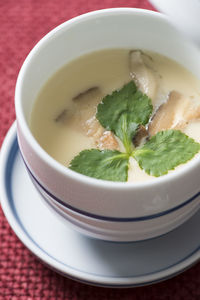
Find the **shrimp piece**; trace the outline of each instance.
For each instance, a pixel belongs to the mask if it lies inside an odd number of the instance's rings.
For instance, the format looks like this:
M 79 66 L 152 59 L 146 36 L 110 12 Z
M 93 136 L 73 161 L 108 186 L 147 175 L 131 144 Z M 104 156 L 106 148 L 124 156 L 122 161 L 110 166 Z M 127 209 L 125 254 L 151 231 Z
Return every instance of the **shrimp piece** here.
M 85 127 L 87 136 L 93 138 L 95 144 L 97 148 L 98 148 L 101 150 L 107 149 L 114 150 L 119 150 L 119 145 L 117 140 L 112 132 L 104 129 L 94 115 L 93 117 L 86 122 Z

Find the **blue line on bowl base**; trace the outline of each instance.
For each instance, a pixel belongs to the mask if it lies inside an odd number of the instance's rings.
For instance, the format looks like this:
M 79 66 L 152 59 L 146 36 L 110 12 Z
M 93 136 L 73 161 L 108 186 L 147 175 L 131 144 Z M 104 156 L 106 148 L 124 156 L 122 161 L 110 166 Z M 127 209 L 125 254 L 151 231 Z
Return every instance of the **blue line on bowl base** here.
M 190 198 L 179 205 L 165 211 L 158 213 L 146 216 L 134 217 L 121 218 L 117 217 L 105 216 L 95 214 L 87 212 L 72 206 L 68 204 L 62 200 L 58 198 L 50 192 L 38 181 L 29 168 L 26 163 L 20 150 L 19 150 L 24 163 L 27 169 L 27 170 L 32 178 L 48 196 L 52 198 L 53 201 L 57 201 L 60 204 L 68 209 L 91 218 L 96 219 L 112 222 L 136 222 L 145 221 L 157 218 L 159 218 L 165 215 L 172 213 L 177 210 L 180 209 L 193 201 L 198 197 L 200 196 L 200 191 L 198 192 Z

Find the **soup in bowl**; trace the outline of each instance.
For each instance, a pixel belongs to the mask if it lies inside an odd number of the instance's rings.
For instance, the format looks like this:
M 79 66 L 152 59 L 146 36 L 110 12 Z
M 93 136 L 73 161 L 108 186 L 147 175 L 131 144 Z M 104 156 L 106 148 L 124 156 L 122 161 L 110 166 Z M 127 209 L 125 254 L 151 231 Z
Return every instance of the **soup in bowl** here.
M 175 228 L 195 213 L 199 207 L 199 184 L 198 179 L 200 171 L 199 151 L 200 101 L 200 52 L 177 31 L 163 15 L 149 11 L 127 8 L 117 8 L 92 12 L 75 18 L 60 25 L 44 37 L 34 48 L 24 62 L 17 81 L 15 102 L 16 106 L 18 140 L 21 153 L 30 176 L 38 191 L 49 207 L 65 221 L 84 234 L 105 240 L 122 241 L 142 240 L 163 234 Z

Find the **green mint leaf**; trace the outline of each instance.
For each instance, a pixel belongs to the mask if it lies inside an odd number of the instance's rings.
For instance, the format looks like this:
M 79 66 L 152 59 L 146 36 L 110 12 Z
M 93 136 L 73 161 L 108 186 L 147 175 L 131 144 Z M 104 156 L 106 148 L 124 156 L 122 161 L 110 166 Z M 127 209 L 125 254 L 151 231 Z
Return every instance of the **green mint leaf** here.
M 131 154 L 131 153 L 133 149 L 132 141 L 134 136 L 135 136 L 137 129 L 139 125 L 136 123 L 131 121 L 130 117 L 132 116 L 127 114 L 122 114 L 119 119 L 117 124 L 116 125 L 115 132 L 116 136 L 118 136 L 123 143 L 127 153 Z
M 196 142 L 191 138 L 190 138 L 179 130 L 167 130 L 159 132 L 154 136 L 142 147 L 138 149 L 133 152 L 133 156 L 137 161 L 140 167 L 145 170 L 145 172 L 149 174 L 157 177 L 168 173 L 169 170 L 173 170 L 177 166 L 186 162 L 191 159 L 194 155 L 200 151 L 200 144 Z
M 128 173 L 128 166 L 129 158 L 126 153 L 122 153 L 118 151 L 106 150 L 101 151 L 97 149 L 91 149 L 89 150 L 84 150 L 77 155 L 71 162 L 69 168 L 84 175 L 85 175 L 99 179 L 114 181 L 119 181 L 123 182 L 127 181 Z
M 133 150 L 132 140 L 136 133 L 137 128 L 140 124 L 144 125 L 148 123 L 150 116 L 152 112 L 152 107 L 151 100 L 144 94 L 138 90 L 134 82 L 132 81 L 119 90 L 115 91 L 110 95 L 105 96 L 100 104 L 98 105 L 96 117 L 104 128 L 113 132 L 118 136 L 123 143 L 128 154 Z

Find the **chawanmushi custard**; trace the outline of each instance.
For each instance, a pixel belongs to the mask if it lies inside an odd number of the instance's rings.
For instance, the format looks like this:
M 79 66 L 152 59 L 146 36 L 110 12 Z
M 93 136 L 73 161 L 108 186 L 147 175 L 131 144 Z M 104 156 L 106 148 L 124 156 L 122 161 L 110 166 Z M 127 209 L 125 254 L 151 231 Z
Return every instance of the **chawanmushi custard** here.
M 50 155 L 62 164 L 81 174 L 100 179 L 115 181 L 128 181 L 135 182 L 153 179 L 180 167 L 195 156 L 200 151 L 200 83 L 194 75 L 173 60 L 153 52 L 139 50 L 117 49 L 112 49 L 94 52 L 80 57 L 66 65 L 50 78 L 38 95 L 33 108 L 30 124 L 32 132 L 39 143 Z

